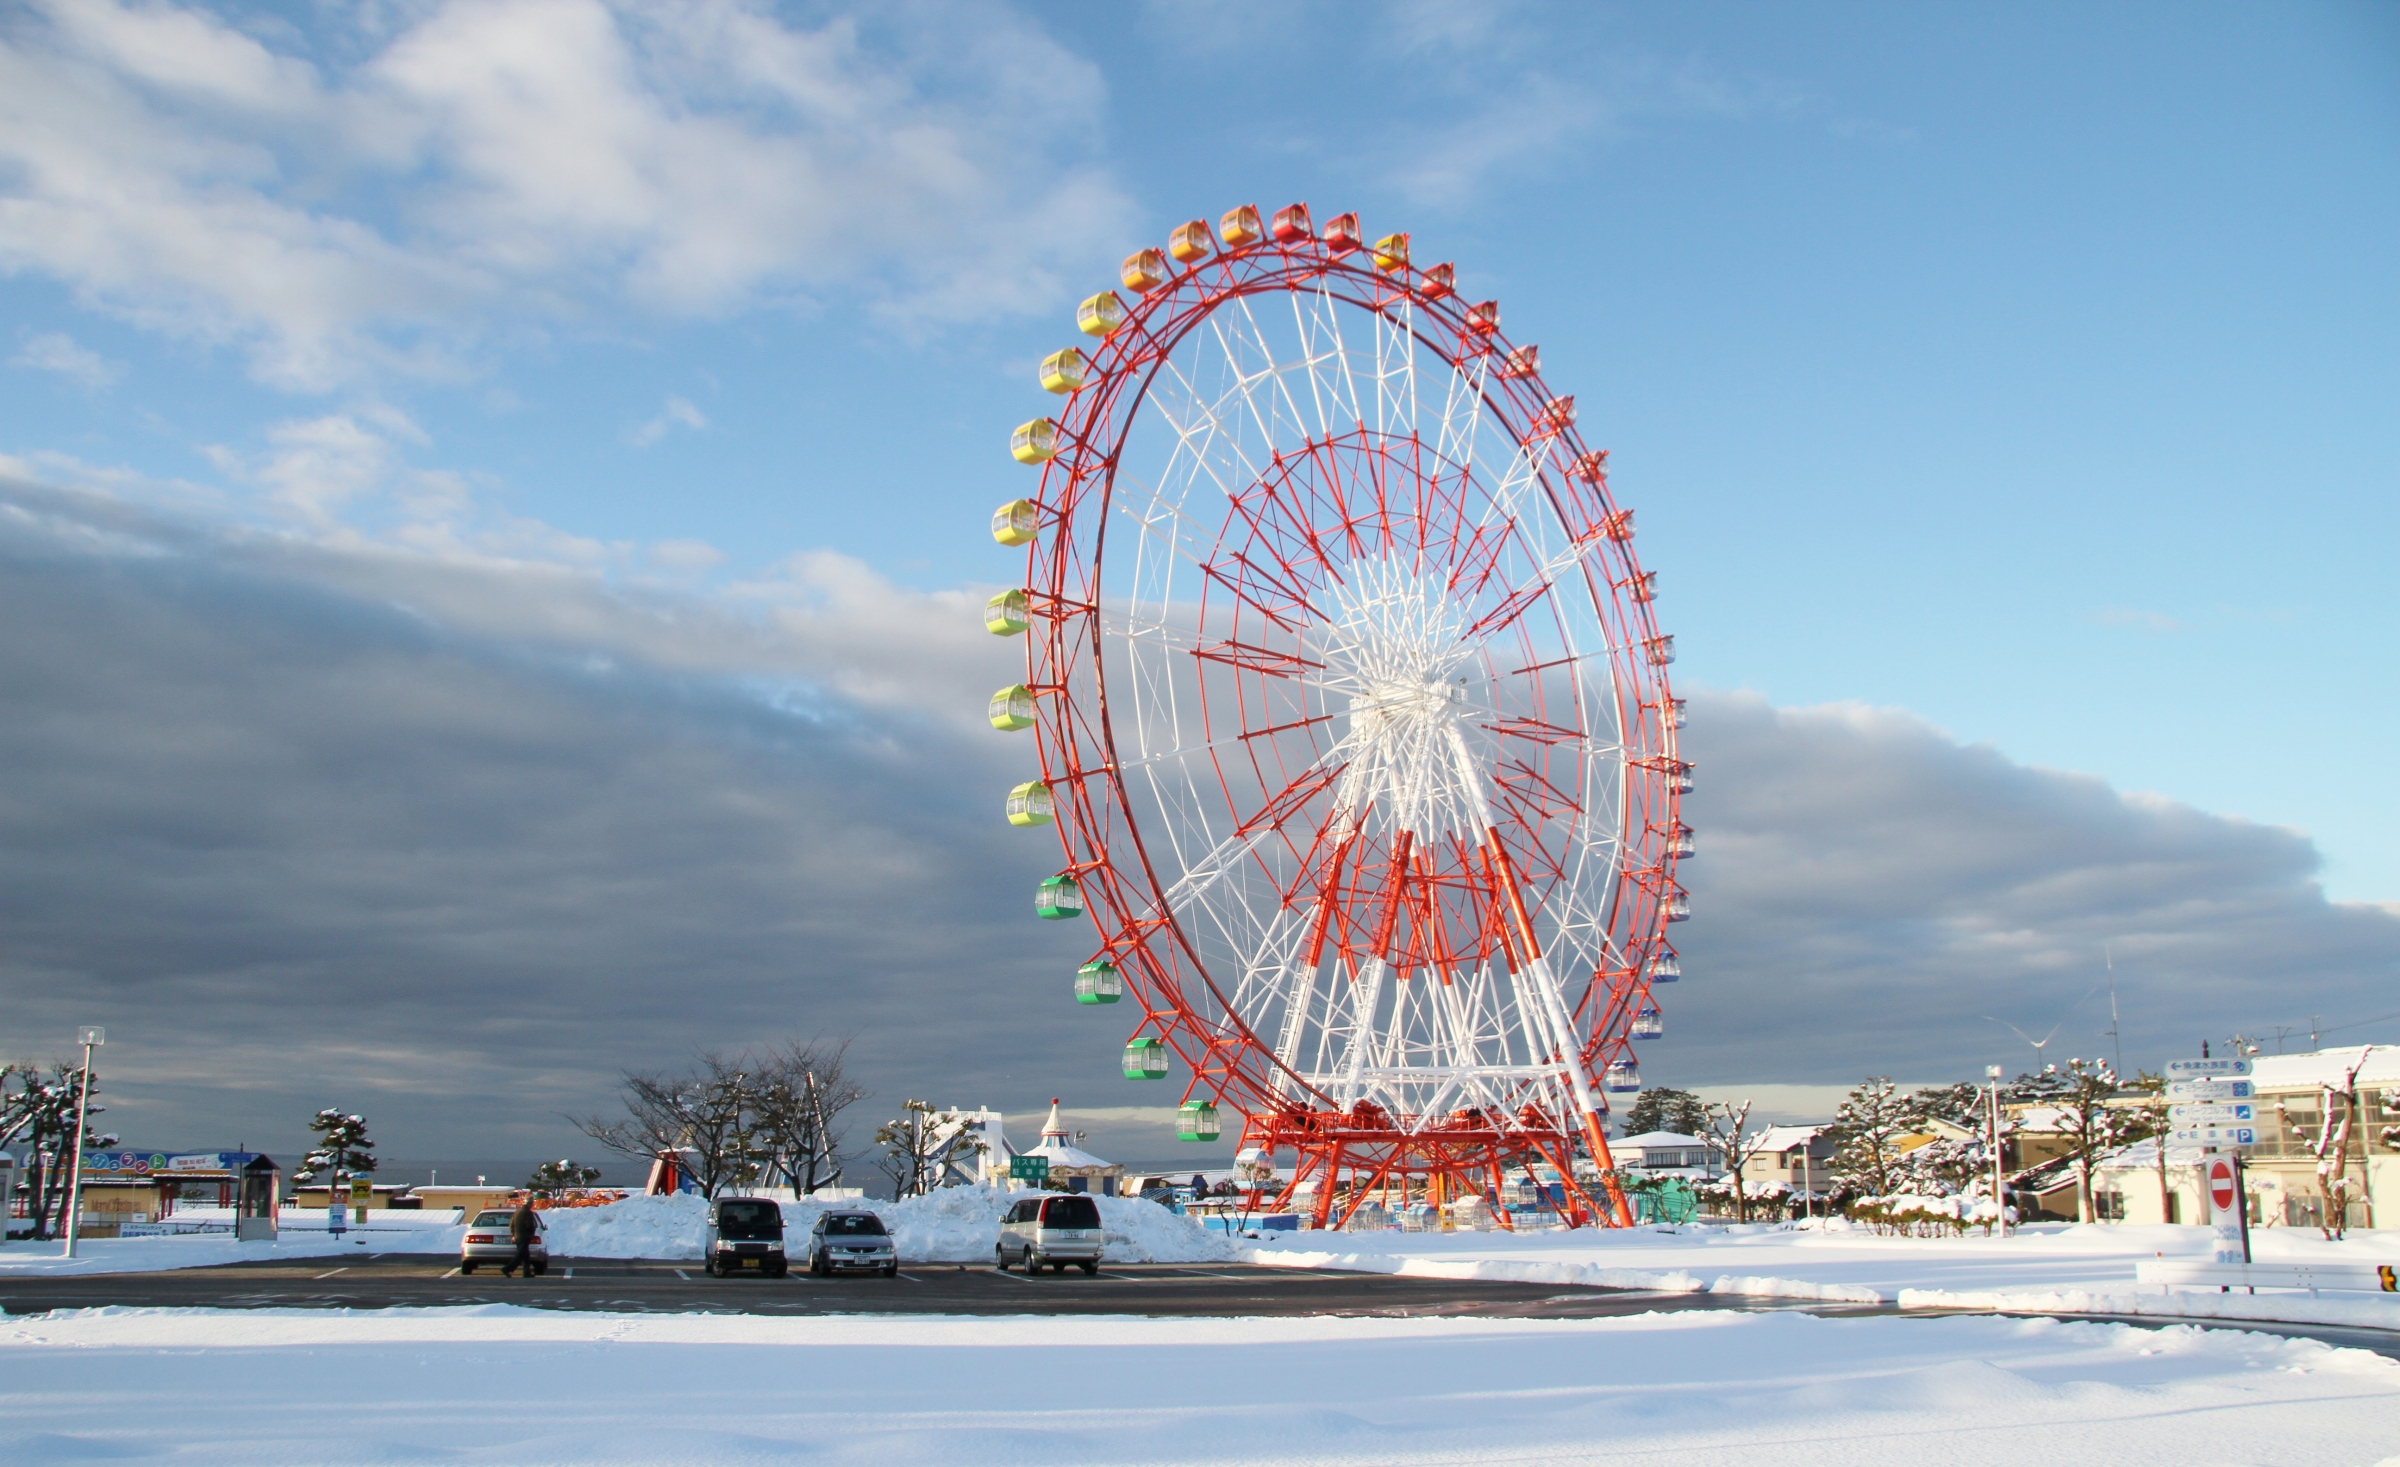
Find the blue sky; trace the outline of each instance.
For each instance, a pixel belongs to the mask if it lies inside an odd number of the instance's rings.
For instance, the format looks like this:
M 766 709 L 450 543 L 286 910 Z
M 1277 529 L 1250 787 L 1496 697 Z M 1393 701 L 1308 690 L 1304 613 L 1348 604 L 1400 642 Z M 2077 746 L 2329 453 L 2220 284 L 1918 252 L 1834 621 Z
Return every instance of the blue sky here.
M 77 258 L 14 251 L 0 296 L 13 329 L 0 441 L 13 455 L 208 487 L 230 513 L 273 517 L 310 493 L 346 525 L 389 531 L 391 473 L 452 476 L 476 509 L 608 546 L 699 540 L 724 554 L 712 576 L 739 581 L 798 549 L 833 548 L 925 589 L 999 576 L 978 513 L 1020 485 L 998 433 L 1034 407 L 1025 367 L 1060 341 L 1069 299 L 1181 217 L 1300 197 L 1403 227 L 1503 305 L 1616 454 L 1622 492 L 1638 503 L 1693 680 L 1800 704 L 1852 699 L 1909 709 L 2013 756 L 2313 834 L 2338 897 L 2400 895 L 2399 780 L 2381 737 L 2395 720 L 2394 466 L 2400 450 L 2400 24 L 2387 7 L 1517 7 L 1394 7 L 1371 25 L 1343 7 L 1055 7 L 976 26 L 982 61 L 927 56 L 936 11 L 902 9 L 861 27 L 847 52 L 867 99 L 844 146 L 870 152 L 919 105 L 994 117 L 995 149 L 953 159 L 987 176 L 955 189 L 920 179 L 791 203 L 844 221 L 882 211 L 923 221 L 880 245 L 763 243 L 715 276 L 661 286 L 644 279 L 654 238 L 739 204 L 629 186 L 616 218 L 540 260 L 499 263 L 455 303 L 258 305 L 216 259 L 163 286 L 131 248 L 113 277 Z M 476 234 L 473 142 L 393 160 L 328 147 L 295 119 L 135 79 L 118 120 L 197 119 L 244 158 L 190 172 L 193 189 L 252 190 L 263 207 L 374 232 L 355 289 L 525 247 L 544 216 L 497 209 Z M 311 9 L 201 11 L 314 68 L 318 94 L 372 94 L 368 72 L 434 7 L 390 7 L 381 30 Z M 630 127 L 715 116 L 757 148 L 810 123 L 804 108 L 719 92 L 660 66 Z M 108 51 L 34 10 L 17 29 L 103 70 Z M 845 21 L 794 10 L 781 23 L 804 35 Z M 574 75 L 596 117 L 622 96 Z M 639 55 L 643 7 L 628 7 L 618 37 Z
M 1044 409 L 1032 363 L 1070 338 L 1070 305 L 1182 219 L 1297 199 L 1414 233 L 1418 257 L 1454 259 L 1611 450 L 1691 686 L 1727 697 L 1728 725 L 1859 744 L 1966 770 L 1986 744 L 2027 808 L 2094 775 L 2133 813 L 2221 815 L 2208 837 L 2304 891 L 2312 866 L 2342 923 L 2400 899 L 2395 483 L 2400 411 L 2400 14 L 2388 6 L 1768 6 L 902 5 L 865 11 L 715 3 L 41 4 L 0 15 L 0 473 L 126 508 L 73 512 L 140 542 L 217 545 L 215 565 L 414 616 L 504 661 L 534 647 L 714 682 L 653 693 L 734 746 L 750 735 L 722 694 L 858 720 L 947 718 L 930 692 L 998 681 L 938 627 L 1013 568 L 983 531 L 990 507 L 1029 482 L 1002 450 L 1009 426 Z M 2011 1015 L 2041 1025 L 2089 985 L 2063 976 Z M 2343 956 L 2325 971 L 2388 994 L 2389 972 Z M 2028 845 L 2092 838 L 2068 816 Z M 2126 928 L 2094 914 L 2076 953 Z M 1880 795 L 1822 816 L 1883 819 Z

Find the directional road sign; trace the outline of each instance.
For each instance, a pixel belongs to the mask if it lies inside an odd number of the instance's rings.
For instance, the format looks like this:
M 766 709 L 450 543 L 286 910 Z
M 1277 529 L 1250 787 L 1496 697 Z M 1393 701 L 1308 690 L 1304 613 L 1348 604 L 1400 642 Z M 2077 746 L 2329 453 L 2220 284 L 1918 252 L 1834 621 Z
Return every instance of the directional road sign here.
M 2170 1132 L 2170 1140 L 2177 1144 L 2196 1145 L 2206 1148 L 2245 1147 L 2255 1145 L 2257 1140 L 2256 1128 L 2249 1126 L 2196 1126 L 2179 1128 Z
M 2252 1062 L 2246 1058 L 2173 1059 L 2166 1064 L 2166 1075 L 2170 1080 L 2182 1079 L 2248 1077 L 2252 1072 Z
M 2166 1097 L 2172 1102 L 2200 1103 L 2250 1100 L 2254 1093 L 2253 1081 L 2245 1079 L 2200 1080 L 2174 1080 L 2166 1086 Z
M 2171 1124 L 2178 1126 L 2253 1124 L 2256 1119 L 2254 1105 L 2248 1102 L 2215 1104 L 2175 1104 L 2168 1109 Z

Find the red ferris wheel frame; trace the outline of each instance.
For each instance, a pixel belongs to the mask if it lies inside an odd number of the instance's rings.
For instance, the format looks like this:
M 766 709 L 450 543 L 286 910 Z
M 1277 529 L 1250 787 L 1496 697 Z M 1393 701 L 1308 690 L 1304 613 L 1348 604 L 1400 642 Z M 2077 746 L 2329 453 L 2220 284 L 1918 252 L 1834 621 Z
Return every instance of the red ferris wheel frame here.
M 1124 782 L 1104 661 L 1102 545 L 1127 440 L 1164 363 L 1214 313 L 1241 299 L 1302 289 L 1393 323 L 1454 372 L 1479 364 L 1480 410 L 1517 445 L 1549 438 L 1527 502 L 1554 516 L 1577 550 L 1573 571 L 1611 633 L 1606 651 L 1625 744 L 1616 838 L 1623 852 L 1606 912 L 1608 961 L 1565 985 L 1581 1080 L 1597 1086 L 1613 1065 L 1632 1061 L 1630 1027 L 1660 953 L 1674 963 L 1664 928 L 1683 909 L 1674 866 L 1690 846 L 1678 812 L 1691 767 L 1676 755 L 1680 710 L 1665 677 L 1673 642 L 1657 629 L 1648 577 L 1632 551 L 1631 518 L 1609 495 L 1605 454 L 1589 451 L 1574 426 L 1572 404 L 1547 390 L 1530 348 L 1516 348 L 1500 333 L 1497 303 L 1464 303 L 1452 292 L 1450 267 L 1413 268 L 1404 241 L 1365 246 L 1350 215 L 1311 230 L 1304 205 L 1279 213 L 1276 232 L 1230 230 L 1221 244 L 1196 223 L 1176 232 L 1180 269 L 1152 250 L 1127 260 L 1126 283 L 1141 290 L 1089 357 L 1088 373 L 1057 417 L 1035 504 L 1043 531 L 1029 543 L 1026 589 L 1032 623 L 1025 685 L 1044 706 L 1036 740 L 1066 859 L 1102 945 L 1142 1007 L 1135 1036 L 1158 1039 L 1187 1067 L 1183 1098 L 1225 1102 L 1244 1115 L 1244 1147 L 1294 1150 L 1297 1162 L 1277 1201 L 1287 1205 L 1312 1176 L 1322 1226 L 1348 1174 L 1347 1208 L 1420 1179 L 1430 1202 L 1498 1185 L 1507 1168 L 1539 1160 L 1571 1180 L 1578 1148 L 1599 1168 L 1601 1197 L 1566 1187 L 1569 1215 L 1624 1226 L 1632 1220 L 1597 1116 L 1539 1104 L 1402 1118 L 1362 1104 L 1345 1109 L 1283 1062 L 1237 1009 L 1170 903 Z M 1384 952 L 1402 924 L 1415 942 L 1450 943 L 1452 957 L 1521 965 L 1542 955 L 1543 892 L 1557 879 L 1542 846 L 1501 821 L 1478 850 L 1462 845 L 1439 879 L 1403 838 L 1380 882 L 1343 866 L 1349 849 L 1320 825 L 1304 861 L 1326 893 L 1309 948 L 1312 968 L 1325 948 Z M 1303 573 L 1266 547 L 1255 562 L 1238 547 L 1215 578 L 1259 616 L 1275 617 L 1236 580 Z M 1245 675 L 1273 677 L 1282 651 L 1261 636 L 1193 650 Z M 1282 819 L 1325 792 L 1328 771 L 1306 769 L 1259 802 L 1251 820 Z M 1365 440 L 1351 445 L 1334 436 L 1307 446 L 1310 457 L 1412 452 Z M 1329 919 L 1340 890 L 1381 921 Z

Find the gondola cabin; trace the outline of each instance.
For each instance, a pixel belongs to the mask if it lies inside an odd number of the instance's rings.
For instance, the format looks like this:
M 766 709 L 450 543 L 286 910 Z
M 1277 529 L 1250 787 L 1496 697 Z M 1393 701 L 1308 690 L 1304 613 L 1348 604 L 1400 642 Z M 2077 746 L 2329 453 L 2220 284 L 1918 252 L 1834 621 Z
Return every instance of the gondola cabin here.
M 1004 809 L 1008 822 L 1013 826 L 1028 827 L 1050 824 L 1054 817 L 1052 794 L 1047 785 L 1039 781 L 1028 781 L 1012 788 L 1005 802 Z
M 1023 590 L 1010 590 L 988 598 L 984 613 L 984 623 L 988 631 L 997 636 L 1013 636 L 1022 634 L 1029 628 L 1029 599 Z
M 1638 1009 L 1628 1029 L 1629 1038 L 1643 1040 L 1662 1038 L 1665 1033 L 1663 1016 L 1658 1006 L 1646 1004 Z
M 1061 447 L 1058 425 L 1052 419 L 1040 418 L 1023 423 L 1013 431 L 1010 444 L 1011 455 L 1020 463 L 1030 465 L 1046 462 L 1056 457 Z
M 1539 346 L 1531 344 L 1515 348 L 1504 355 L 1497 374 L 1504 379 L 1522 379 L 1537 375 L 1539 370 Z
M 1187 1102 L 1179 1108 L 1177 1118 L 1177 1140 L 1189 1142 L 1208 1142 L 1217 1140 L 1222 1132 L 1216 1105 L 1206 1102 Z
M 1670 889 L 1663 903 L 1665 920 L 1669 922 L 1687 921 L 1691 915 L 1691 908 L 1688 895 L 1680 886 Z
M 1573 395 L 1565 395 L 1545 401 L 1540 411 L 1540 420 L 1543 426 L 1553 430 L 1562 430 L 1573 425 L 1578 417 Z
M 1032 727 L 1036 724 L 1034 696 L 1025 684 L 1017 684 L 1002 689 L 992 695 L 987 708 L 987 715 L 992 728 L 1002 731 L 1017 731 Z
M 1363 246 L 1358 218 L 1355 213 L 1344 213 L 1330 220 L 1324 229 L 1323 238 L 1333 254 L 1339 257 L 1360 250 Z
M 1690 859 L 1697 855 L 1693 829 L 1679 822 L 1670 830 L 1666 853 L 1678 859 Z
M 1648 603 L 1654 601 L 1657 595 L 1658 572 L 1643 572 L 1630 577 L 1623 585 L 1631 599 L 1638 603 Z
M 1264 237 L 1260 214 L 1256 206 L 1244 205 L 1228 211 L 1222 216 L 1219 226 L 1219 236 L 1227 247 L 1238 249 L 1257 243 Z
M 1123 1050 L 1122 1071 L 1125 1079 L 1148 1081 L 1167 1078 L 1170 1061 L 1169 1051 L 1161 1039 L 1142 1037 L 1130 1041 Z
M 1305 203 L 1294 203 L 1276 212 L 1270 229 L 1273 237 L 1279 244 L 1293 244 L 1310 238 L 1314 232 L 1308 208 Z
M 1598 484 L 1605 483 L 1609 450 L 1590 451 L 1575 459 L 1570 469 L 1572 476 L 1587 482 Z
M 1469 307 L 1466 317 L 1466 329 L 1471 333 L 1481 335 L 1495 334 L 1499 329 L 1501 319 L 1499 303 L 1495 300 L 1480 303 Z
M 1214 243 L 1204 220 L 1192 220 L 1175 228 L 1170 235 L 1168 253 L 1176 262 L 1187 265 L 1206 259 L 1213 251 Z
M 1103 959 L 1084 964 L 1077 972 L 1074 984 L 1074 1000 L 1080 1005 L 1114 1004 L 1122 998 L 1124 986 L 1121 974 L 1113 963 Z
M 1076 318 L 1078 329 L 1088 335 L 1099 338 L 1106 338 L 1122 327 L 1125 319 L 1125 307 L 1122 299 L 1111 290 L 1094 295 L 1081 302 L 1077 309 Z
M 1630 1061 L 1621 1061 L 1607 1067 L 1604 1073 L 1603 1086 L 1607 1092 L 1617 1094 L 1638 1093 L 1642 1086 L 1637 1065 Z
M 1046 920 L 1064 920 L 1081 916 L 1085 907 L 1078 883 L 1072 875 L 1063 873 L 1043 880 L 1037 888 L 1036 915 Z
M 1678 954 L 1664 949 L 1651 954 L 1644 966 L 1644 979 L 1652 985 L 1679 981 L 1682 973 Z
M 1045 390 L 1058 395 L 1070 394 L 1083 386 L 1088 378 L 1089 361 L 1079 349 L 1065 348 L 1051 354 L 1041 362 L 1039 372 L 1040 382 Z
M 1610 511 L 1603 520 L 1603 529 L 1608 539 L 1622 543 L 1631 541 L 1635 534 L 1635 518 L 1633 509 L 1626 508 Z
M 1040 522 L 1039 511 L 1031 499 L 1020 498 L 1001 505 L 992 515 L 991 530 L 994 539 L 1001 545 L 1013 547 L 1031 543 L 1038 538 Z
M 1125 286 L 1145 295 L 1167 284 L 1172 277 L 1172 269 L 1162 252 L 1154 248 L 1145 248 L 1126 257 L 1121 268 L 1121 280 Z
M 1428 268 L 1424 273 L 1418 287 L 1418 296 L 1429 302 L 1442 299 L 1455 293 L 1455 266 L 1448 263 L 1441 263 Z
M 1404 269 L 1408 266 L 1410 258 L 1410 235 L 1404 232 L 1389 234 L 1378 240 L 1373 247 L 1372 258 L 1377 268 L 1388 273 Z
M 1644 640 L 1645 653 L 1649 662 L 1654 666 L 1665 666 L 1674 662 L 1676 656 L 1674 635 L 1662 634 Z

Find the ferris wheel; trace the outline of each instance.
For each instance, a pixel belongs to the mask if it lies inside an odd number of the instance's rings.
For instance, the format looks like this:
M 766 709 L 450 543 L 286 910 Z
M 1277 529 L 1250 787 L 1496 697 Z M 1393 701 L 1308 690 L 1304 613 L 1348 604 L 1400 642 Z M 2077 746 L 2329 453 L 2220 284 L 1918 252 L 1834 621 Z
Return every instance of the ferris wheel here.
M 1235 1111 L 1246 1155 L 1292 1161 L 1278 1206 L 1312 1191 L 1319 1225 L 1373 1197 L 1442 1203 L 1548 1166 L 1574 1219 L 1630 1223 L 1604 1135 L 1608 1095 L 1640 1088 L 1632 1041 L 1664 1033 L 1653 990 L 1681 973 L 1668 928 L 1690 911 L 1675 871 L 1693 847 L 1678 806 L 1690 783 L 1651 574 L 1635 558 L 1633 514 L 1610 498 L 1606 456 L 1579 438 L 1574 401 L 1543 384 L 1537 347 L 1507 341 L 1496 302 L 1463 303 L 1450 265 L 1414 266 L 1406 233 L 1365 242 L 1354 214 L 1317 227 L 1298 203 L 1266 219 L 1246 205 L 1125 260 L 1122 286 L 1078 307 L 1085 344 L 1049 355 L 1039 377 L 1064 405 L 1014 431 L 1013 457 L 1040 468 L 1039 488 L 994 514 L 993 537 L 1027 552 L 1025 580 L 987 605 L 989 630 L 1028 638 L 1024 680 L 993 695 L 992 726 L 1033 735 L 1041 774 L 1008 793 L 1011 823 L 1056 826 L 1066 859 L 1036 895 L 1042 917 L 1091 920 L 1099 946 L 1074 979 L 1078 1002 L 1139 1006 L 1122 1064 L 1128 1079 L 1181 1081 L 1178 1135 L 1211 1141 Z M 1579 1150 L 1598 1168 L 1596 1191 L 1574 1184 Z

